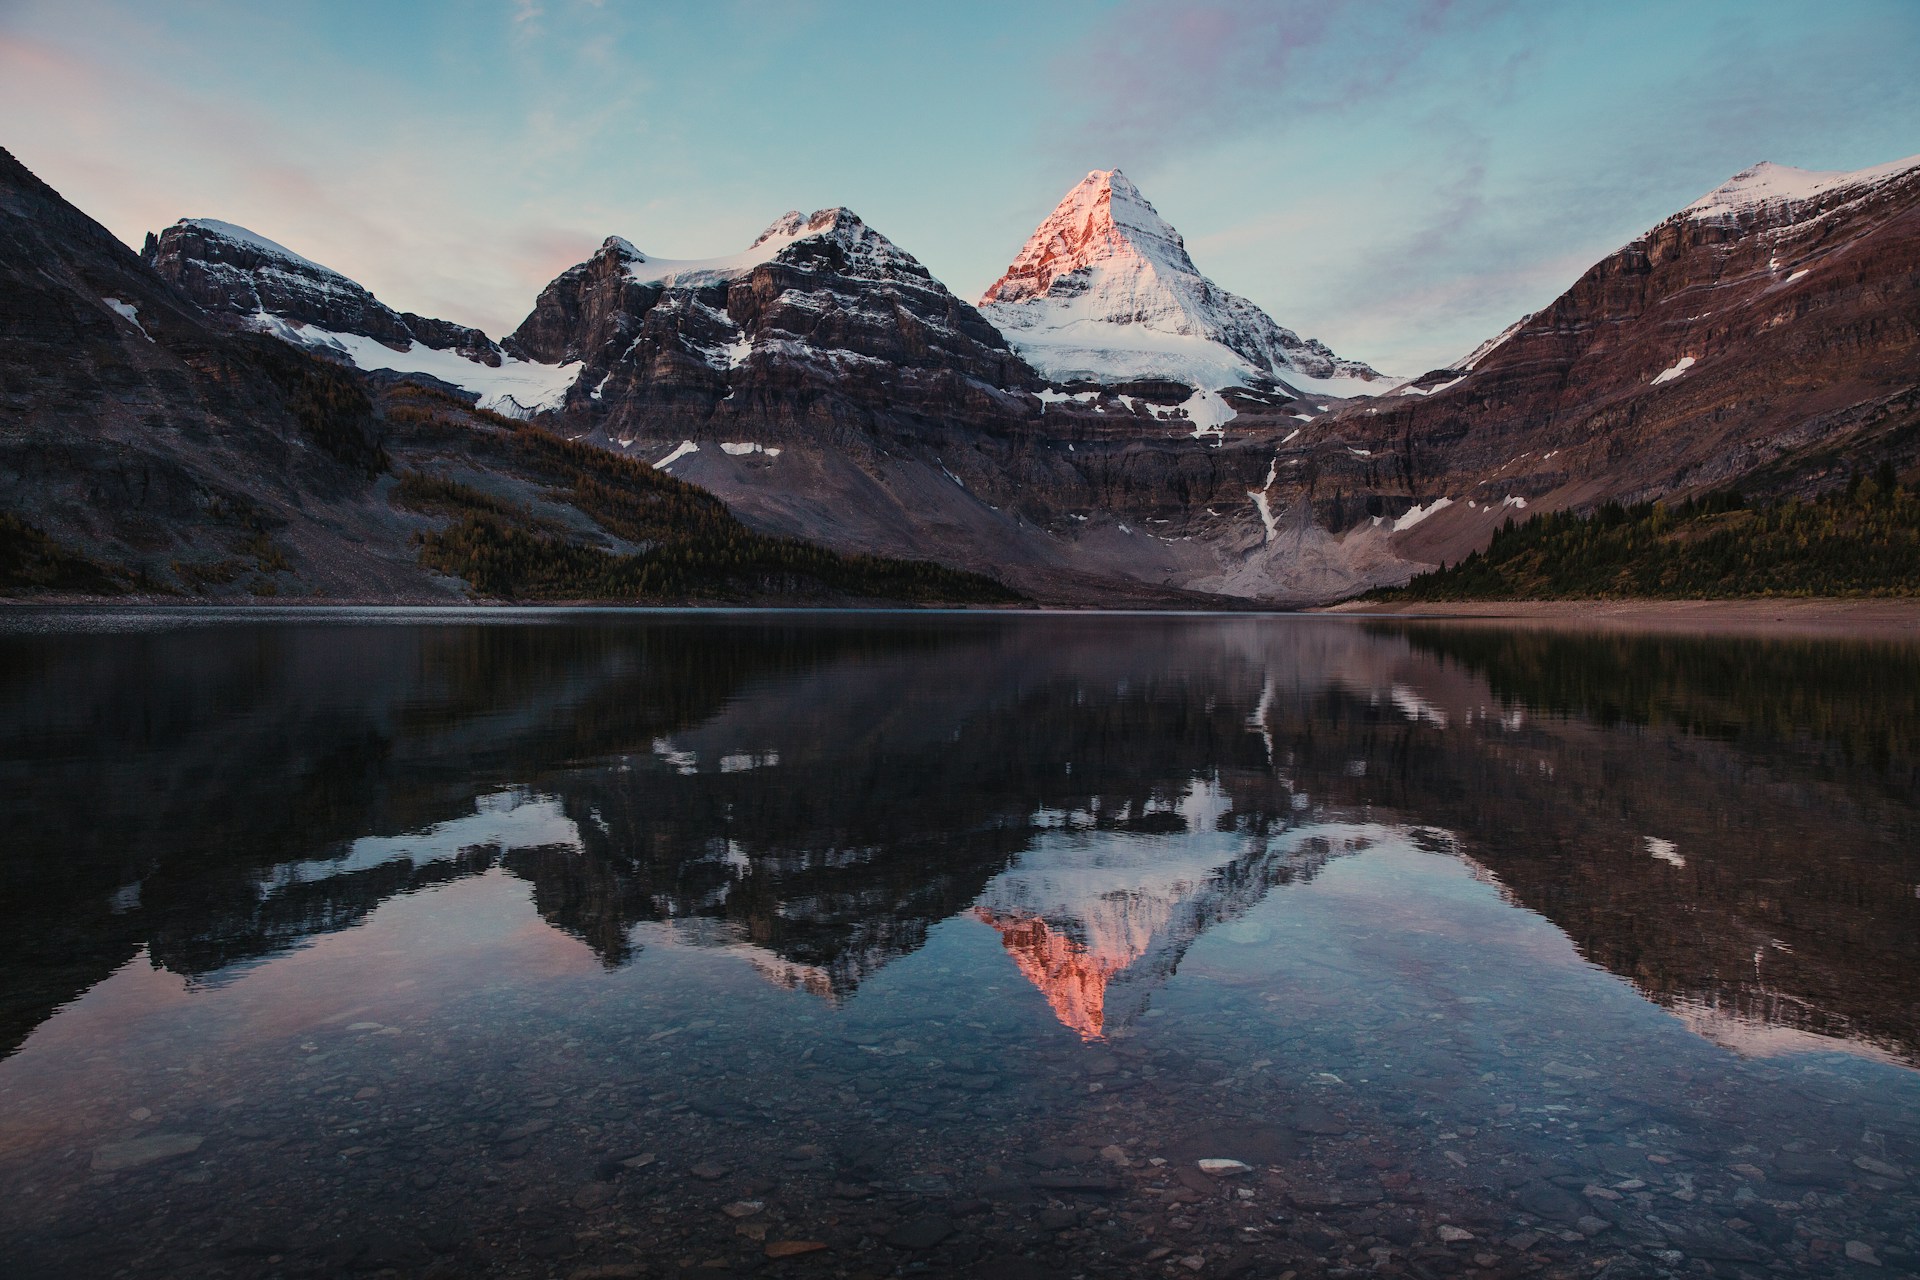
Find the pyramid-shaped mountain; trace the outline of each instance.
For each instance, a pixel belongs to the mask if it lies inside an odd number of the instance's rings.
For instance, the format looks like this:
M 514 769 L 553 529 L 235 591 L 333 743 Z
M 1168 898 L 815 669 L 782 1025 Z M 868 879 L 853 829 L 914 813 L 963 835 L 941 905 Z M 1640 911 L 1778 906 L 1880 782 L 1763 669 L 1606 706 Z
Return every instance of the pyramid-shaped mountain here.
M 1174 381 L 1203 390 L 1284 383 L 1296 391 L 1321 396 L 1371 396 L 1394 382 L 1363 363 L 1341 358 L 1323 344 L 1282 327 L 1254 303 L 1221 288 L 1197 270 L 1180 235 L 1118 169 L 1091 171 L 1038 227 L 1003 276 L 981 298 L 980 309 L 1035 368 L 1057 382 L 1089 381 L 1110 384 L 1149 380 Z

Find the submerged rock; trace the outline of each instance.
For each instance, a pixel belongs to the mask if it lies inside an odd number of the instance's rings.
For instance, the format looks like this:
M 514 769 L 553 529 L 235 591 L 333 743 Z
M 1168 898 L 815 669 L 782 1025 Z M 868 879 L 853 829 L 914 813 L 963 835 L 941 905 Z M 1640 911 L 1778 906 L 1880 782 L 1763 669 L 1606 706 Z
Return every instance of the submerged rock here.
M 948 1219 L 935 1215 L 924 1215 L 909 1220 L 897 1226 L 885 1235 L 886 1242 L 896 1248 L 922 1250 L 932 1248 L 953 1233 L 953 1225 Z

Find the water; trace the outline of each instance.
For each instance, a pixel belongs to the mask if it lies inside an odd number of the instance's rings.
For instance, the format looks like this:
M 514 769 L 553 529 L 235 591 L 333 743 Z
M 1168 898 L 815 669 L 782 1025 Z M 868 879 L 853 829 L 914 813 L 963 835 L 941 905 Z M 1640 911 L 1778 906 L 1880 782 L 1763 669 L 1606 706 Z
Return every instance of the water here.
M 0 770 L 7 836 L 0 885 L 0 1248 L 22 1276 L 669 1275 L 1889 1275 L 1920 1262 L 1920 647 L 1648 638 L 1281 618 L 338 613 L 311 616 L 14 613 L 0 642 Z

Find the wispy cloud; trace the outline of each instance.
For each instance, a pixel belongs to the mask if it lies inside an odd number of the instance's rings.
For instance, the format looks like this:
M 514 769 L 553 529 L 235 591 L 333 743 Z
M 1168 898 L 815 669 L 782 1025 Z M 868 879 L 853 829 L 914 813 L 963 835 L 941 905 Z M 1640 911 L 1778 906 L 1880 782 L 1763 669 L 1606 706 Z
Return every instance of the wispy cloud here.
M 1471 26 L 1508 7 L 1504 0 L 1376 0 L 1127 0 L 1089 37 L 1055 59 L 1052 77 L 1071 86 L 1065 96 L 1068 147 L 1118 152 L 1149 161 L 1170 148 L 1286 128 L 1299 117 L 1334 112 L 1377 96 L 1416 69 L 1426 46 L 1448 29 Z

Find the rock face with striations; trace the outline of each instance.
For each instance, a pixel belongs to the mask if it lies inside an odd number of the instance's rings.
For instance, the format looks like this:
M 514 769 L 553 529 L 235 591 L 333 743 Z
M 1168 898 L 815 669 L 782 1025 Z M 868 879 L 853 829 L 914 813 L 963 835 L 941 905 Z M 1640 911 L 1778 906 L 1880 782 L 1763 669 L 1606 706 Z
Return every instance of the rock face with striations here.
M 201 343 L 220 328 L 261 330 L 376 375 L 423 376 L 592 443 L 630 452 L 718 494 L 754 526 L 855 551 L 918 555 L 1006 574 L 1044 597 L 1112 600 L 1119 583 L 1290 601 L 1321 600 L 1393 581 L 1480 547 L 1506 518 L 1737 485 L 1754 494 L 1813 491 L 1886 459 L 1909 471 L 1920 448 L 1920 158 L 1848 174 L 1755 166 L 1594 265 L 1562 296 L 1448 368 L 1396 385 L 1286 328 L 1198 273 L 1178 234 L 1118 171 L 1096 171 L 1067 195 L 976 310 L 947 291 L 919 262 L 843 208 L 783 216 L 741 254 L 696 261 L 659 260 L 617 237 L 550 283 L 516 334 L 496 346 L 476 331 L 393 311 L 348 278 L 227 223 L 186 221 L 149 240 L 143 283 L 94 289 L 94 322 L 118 327 L 122 356 L 187 319 Z M 186 384 L 155 413 L 191 416 Z M 59 363 L 20 361 L 14 375 L 32 381 Z M 1371 397 L 1322 411 L 1325 395 Z M 97 397 L 98 378 L 69 393 Z
M 504 344 L 510 354 L 543 364 L 584 363 L 567 408 L 604 428 L 610 437 L 678 431 L 697 436 L 734 428 L 776 438 L 802 433 L 898 435 L 960 423 L 991 431 L 1038 416 L 1034 374 L 975 309 L 954 296 L 914 258 L 844 208 L 787 213 L 740 254 L 705 260 L 660 260 L 613 236 L 592 258 L 560 275 L 542 292 L 531 315 Z
M 278 590 L 382 598 L 404 588 L 425 594 L 403 531 L 378 541 L 390 523 L 370 476 L 383 462 L 377 424 L 352 378 L 262 335 L 231 332 L 173 289 L 111 233 L 60 197 L 5 151 L 0 151 L 0 512 L 37 529 L 65 552 L 113 569 L 121 585 L 180 591 L 206 585 L 235 592 Z
M 1585 507 L 1610 499 L 1634 502 L 1734 485 L 1759 493 L 1808 492 L 1890 459 L 1903 469 L 1920 459 L 1920 156 L 1858 172 L 1823 173 L 1757 164 L 1594 265 L 1564 294 L 1463 361 L 1310 429 L 1302 444 L 1323 450 L 1315 500 L 1323 510 L 1344 491 L 1348 524 L 1384 496 L 1390 512 L 1445 502 L 1404 544 L 1417 560 L 1457 559 L 1517 509 Z
M 578 364 L 543 364 L 513 359 L 480 330 L 408 312 L 396 312 L 353 279 L 244 228 L 208 219 L 186 219 L 147 239 L 141 258 L 163 279 L 217 323 L 231 329 L 265 333 L 334 361 L 371 373 L 426 382 L 475 400 L 483 408 L 525 418 L 560 406 L 579 371 Z
M 440 350 L 452 350 L 469 359 L 492 366 L 501 364 L 500 348 L 480 330 L 414 314 L 396 312 L 354 280 L 241 227 L 211 219 L 183 219 L 157 234 L 148 233 L 141 259 L 205 311 L 248 321 L 263 329 L 270 317 L 338 333 L 361 335 L 397 348 L 413 343 Z

